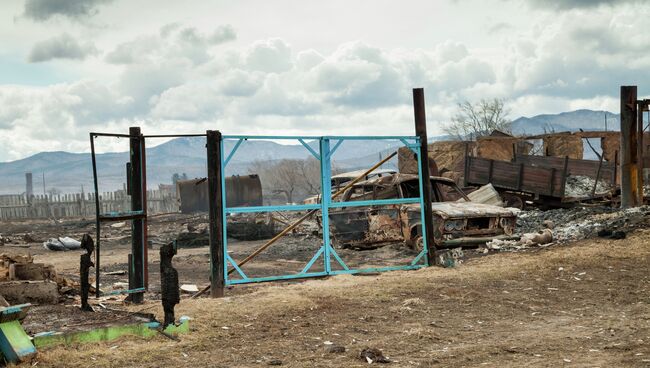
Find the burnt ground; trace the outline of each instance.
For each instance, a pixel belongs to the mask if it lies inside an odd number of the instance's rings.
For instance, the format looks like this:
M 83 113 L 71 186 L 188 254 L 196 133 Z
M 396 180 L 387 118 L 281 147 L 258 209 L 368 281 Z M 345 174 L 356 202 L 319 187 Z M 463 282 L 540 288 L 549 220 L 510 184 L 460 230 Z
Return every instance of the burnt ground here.
M 86 331 L 90 329 L 128 324 L 148 322 L 150 319 L 143 315 L 138 315 L 121 310 L 97 308 L 95 312 L 80 312 L 78 307 L 71 305 L 41 305 L 30 308 L 26 318 L 22 322 L 23 327 L 27 333 L 31 335 L 42 332 L 56 331 L 57 332 L 69 332 Z
M 83 220 L 71 220 L 58 223 L 51 221 L 35 220 L 4 224 L 0 233 L 13 240 L 8 245 L 16 244 L 22 247 L 4 246 L 0 251 L 9 254 L 22 254 L 29 252 L 34 256 L 35 262 L 53 263 L 58 272 L 72 279 L 78 279 L 80 251 L 55 252 L 44 249 L 41 242 L 50 237 L 67 236 L 80 239 L 85 232 L 94 236 L 94 222 Z M 320 237 L 309 234 L 298 233 L 290 234 L 270 247 L 242 268 L 248 277 L 261 277 L 299 273 L 316 253 L 322 241 Z M 149 271 L 151 298 L 156 298 L 160 290 L 159 283 L 159 245 L 173 240 L 178 233 L 187 229 L 205 227 L 207 220 L 206 216 L 170 215 L 151 219 L 149 225 L 149 234 L 153 244 L 149 251 Z M 127 275 L 106 275 L 120 271 L 127 272 L 127 256 L 130 252 L 130 231 L 128 226 L 114 227 L 105 225 L 102 230 L 101 253 L 101 290 L 112 291 L 114 283 L 124 283 L 128 281 Z M 362 267 L 407 265 L 418 253 L 399 244 L 388 244 L 371 250 L 361 251 L 342 249 L 337 251 L 348 267 Z M 181 248 L 173 260 L 174 267 L 178 270 L 180 284 L 195 284 L 201 287 L 209 285 L 209 248 L 207 246 L 191 248 Z M 244 241 L 229 239 L 228 250 L 231 257 L 235 260 L 240 261 L 264 244 L 267 240 Z M 314 272 L 323 271 L 322 257 L 310 270 Z M 232 278 L 238 278 L 237 274 L 232 274 Z M 93 268 L 90 275 L 94 275 Z
M 192 332 L 176 343 L 160 336 L 147 341 L 131 338 L 109 343 L 51 349 L 39 352 L 39 366 L 187 366 L 246 367 L 265 366 L 271 363 L 292 367 L 368 366 L 356 356 L 365 347 L 379 348 L 392 361 L 391 366 L 497 366 L 565 366 L 570 367 L 617 366 L 650 367 L 650 274 L 648 270 L 650 251 L 650 231 L 638 228 L 624 240 L 591 239 L 517 253 L 502 253 L 470 258 L 453 270 L 434 267 L 416 271 L 392 272 L 367 276 L 340 276 L 288 284 L 268 283 L 230 289 L 223 299 L 183 299 L 177 307 L 177 315 L 185 314 L 192 317 Z M 182 282 L 194 280 L 200 286 L 207 284 L 207 250 L 198 248 L 183 250 L 174 260 Z M 53 253 L 33 245 L 36 260 L 55 264 L 58 270 L 72 274 L 78 265 L 78 252 Z M 118 243 L 103 256 L 108 267 L 121 268 L 129 246 Z M 400 250 L 386 246 L 375 253 L 361 252 L 360 261 L 376 264 L 375 254 L 396 255 Z M 147 300 L 144 306 L 131 306 L 133 310 L 147 309 L 160 317 L 162 310 L 159 301 Z M 279 249 L 277 257 L 266 259 L 269 269 L 284 256 Z M 329 353 L 330 344 L 344 346 L 346 352 Z M 257 244 L 242 241 L 241 256 Z M 24 252 L 21 248 L 4 247 L 3 251 Z

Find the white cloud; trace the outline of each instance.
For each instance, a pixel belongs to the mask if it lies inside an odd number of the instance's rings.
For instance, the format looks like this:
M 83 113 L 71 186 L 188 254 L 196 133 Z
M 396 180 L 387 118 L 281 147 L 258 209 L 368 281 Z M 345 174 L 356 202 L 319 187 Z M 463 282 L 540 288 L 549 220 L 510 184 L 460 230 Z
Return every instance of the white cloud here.
M 180 86 L 167 89 L 159 96 L 154 97 L 151 102 L 153 106 L 150 117 L 154 119 L 171 120 L 200 121 L 205 120 L 216 119 L 219 111 L 219 96 L 216 90 L 212 87 L 200 84 L 186 84 Z
M 251 70 L 273 73 L 279 73 L 287 71 L 291 69 L 293 65 L 290 46 L 284 41 L 276 38 L 263 41 L 258 41 L 252 44 L 244 54 L 243 60 L 247 68 Z
M 211 59 L 209 51 L 213 47 L 236 39 L 236 32 L 231 25 L 218 26 L 210 32 L 204 32 L 195 27 L 184 27 L 178 23 L 173 23 L 162 26 L 157 34 L 143 35 L 129 41 L 121 43 L 106 55 L 105 59 L 108 63 L 117 64 L 132 64 L 156 62 L 171 59 L 176 60 L 181 58 L 190 61 L 197 66 Z
M 29 62 L 43 62 L 55 59 L 72 59 L 83 60 L 89 55 L 96 54 L 97 50 L 92 43 L 81 43 L 66 33 L 37 43 L 33 46 L 28 58 Z
M 618 110 L 618 86 L 625 84 L 639 84 L 643 96 L 643 81 L 650 80 L 650 43 L 644 19 L 650 16 L 650 6 L 573 6 L 557 10 L 539 11 L 510 2 L 496 2 L 518 12 L 514 18 L 506 11 L 499 17 L 481 2 L 476 12 L 487 15 L 479 21 L 469 13 L 456 18 L 458 29 L 448 26 L 434 35 L 416 31 L 417 46 L 411 37 L 393 45 L 370 41 L 363 33 L 333 34 L 327 45 L 306 43 L 299 33 L 271 38 L 265 26 L 240 28 L 241 20 L 232 18 L 233 25 L 215 26 L 214 20 L 182 23 L 167 18 L 154 26 L 150 22 L 124 33 L 94 28 L 84 35 L 77 21 L 64 30 L 78 40 L 91 40 L 104 50 L 111 50 L 102 57 L 50 63 L 53 72 L 80 68 L 68 81 L 39 87 L 0 84 L 0 131 L 4 136 L 0 160 L 12 159 L 46 149 L 88 150 L 87 137 L 88 130 L 126 131 L 129 125 L 140 125 L 149 133 L 202 131 L 217 126 L 226 133 L 261 134 L 412 134 L 411 87 L 425 87 L 430 136 L 440 133 L 439 127 L 453 115 L 457 101 L 497 97 L 505 99 L 512 111 L 511 118 L 583 108 Z M 122 4 L 118 2 L 102 10 L 100 18 Z M 385 35 L 392 31 L 374 28 L 366 31 Z M 311 32 L 302 26 L 299 32 Z M 85 43 L 76 41 L 83 50 Z
M 36 21 L 44 21 L 56 16 L 61 16 L 73 19 L 78 19 L 92 16 L 98 13 L 98 8 L 103 5 L 110 3 L 115 0 L 26 0 L 24 8 L 24 16 Z
M 225 96 L 237 96 L 241 97 L 253 95 L 262 85 L 265 75 L 262 73 L 255 73 L 245 72 L 238 69 L 234 69 L 218 76 L 217 79 L 218 90 Z

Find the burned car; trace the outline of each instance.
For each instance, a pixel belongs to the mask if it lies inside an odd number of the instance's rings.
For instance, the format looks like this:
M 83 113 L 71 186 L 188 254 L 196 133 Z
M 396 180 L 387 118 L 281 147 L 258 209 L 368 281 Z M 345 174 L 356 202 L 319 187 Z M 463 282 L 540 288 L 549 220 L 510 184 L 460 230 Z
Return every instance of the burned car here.
M 434 231 L 432 235 L 436 248 L 466 247 L 476 246 L 494 239 L 513 239 L 518 210 L 491 205 L 472 202 L 453 180 L 441 177 L 431 177 L 433 223 Z M 341 208 L 330 210 L 330 231 L 333 244 L 344 248 L 373 249 L 386 242 L 403 242 L 416 249 L 422 249 L 422 226 L 420 204 L 395 205 Z M 419 176 L 406 174 L 394 174 L 357 183 L 342 195 L 341 201 L 353 201 L 419 197 Z

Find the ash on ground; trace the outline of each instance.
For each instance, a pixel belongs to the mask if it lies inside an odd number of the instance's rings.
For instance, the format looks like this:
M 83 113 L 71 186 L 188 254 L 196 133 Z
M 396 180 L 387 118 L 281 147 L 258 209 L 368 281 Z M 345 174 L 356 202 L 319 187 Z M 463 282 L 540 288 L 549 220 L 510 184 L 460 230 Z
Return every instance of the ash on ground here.
M 612 189 L 610 185 L 602 180 L 599 180 L 597 184 L 595 179 L 587 176 L 575 175 L 571 175 L 566 178 L 565 197 L 571 197 L 575 198 L 590 197 L 594 191 L 594 186 L 596 185 L 595 195 L 601 195 L 609 193 Z
M 605 207 L 577 207 L 569 209 L 557 209 L 545 211 L 535 210 L 520 212 L 517 221 L 517 231 L 521 234 L 541 231 L 552 223 L 553 243 L 562 243 L 594 237 L 602 230 L 613 230 L 628 231 L 641 226 L 645 226 L 644 222 L 650 217 L 650 205 L 627 209 L 620 209 Z

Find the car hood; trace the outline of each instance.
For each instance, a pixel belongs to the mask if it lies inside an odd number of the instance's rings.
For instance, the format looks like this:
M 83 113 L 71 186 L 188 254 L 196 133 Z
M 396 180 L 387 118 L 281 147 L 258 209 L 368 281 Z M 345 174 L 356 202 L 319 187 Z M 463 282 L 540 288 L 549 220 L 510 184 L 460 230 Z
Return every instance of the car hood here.
M 506 217 L 517 216 L 520 210 L 515 208 L 507 208 L 486 204 L 467 202 L 435 202 L 431 204 L 433 213 L 444 218 L 458 218 L 481 217 Z M 413 208 L 419 208 L 419 205 L 412 205 Z

